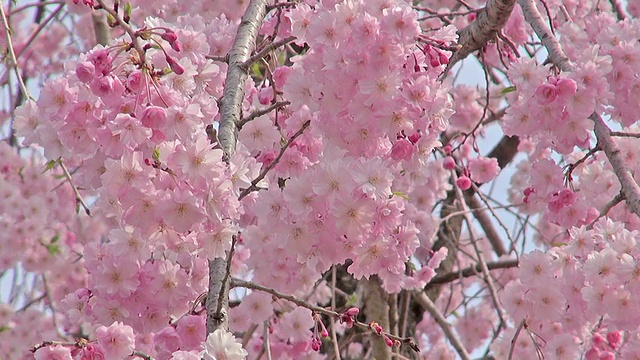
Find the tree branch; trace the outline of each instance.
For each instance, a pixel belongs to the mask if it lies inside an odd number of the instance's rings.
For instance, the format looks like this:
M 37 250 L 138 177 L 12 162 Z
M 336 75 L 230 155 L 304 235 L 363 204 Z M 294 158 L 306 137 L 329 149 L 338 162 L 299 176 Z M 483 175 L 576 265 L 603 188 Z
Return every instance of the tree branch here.
M 414 299 L 424 308 L 429 312 L 441 328 L 445 335 L 460 357 L 464 360 L 470 360 L 471 358 L 457 334 L 453 332 L 450 325 L 443 315 L 429 297 L 423 292 L 414 292 Z
M 220 111 L 221 117 L 218 135 L 221 147 L 227 160 L 232 156 L 235 151 L 237 136 L 237 124 L 241 121 L 242 103 L 244 99 L 244 91 L 245 83 L 249 76 L 248 68 L 245 64 L 255 46 L 257 36 L 260 27 L 266 14 L 266 0 L 251 0 L 246 12 L 242 18 L 233 46 L 229 53 L 229 64 L 226 79 L 226 83 L 223 92 Z
M 218 137 L 226 161 L 229 161 L 235 150 L 237 135 L 237 123 L 241 120 L 242 104 L 244 97 L 244 89 L 248 74 L 248 69 L 242 65 L 246 62 L 255 46 L 258 32 L 266 14 L 266 0 L 251 0 L 238 28 L 234 43 L 229 53 L 229 62 L 220 111 L 221 117 Z M 228 330 L 228 303 L 229 281 L 227 271 L 227 262 L 232 259 L 217 258 L 209 260 L 209 286 L 206 304 L 207 314 L 207 332 L 211 333 L 218 329 Z
M 389 310 L 388 299 L 389 295 L 382 287 L 380 279 L 374 275 L 370 279 L 365 281 L 364 290 L 365 314 L 369 323 L 376 322 L 386 330 L 390 331 Z M 391 360 L 391 348 L 387 345 L 382 337 L 374 337 L 371 339 L 372 347 L 372 358 L 378 360 Z
M 105 46 L 107 46 L 110 40 L 109 31 L 109 27 L 106 21 L 105 17 L 97 13 L 92 13 L 92 20 L 96 38 L 96 43 Z
M 619 148 L 611 136 L 610 130 L 598 113 L 594 113 L 589 117 L 594 123 L 594 131 L 598 140 L 598 144 L 606 154 L 621 185 L 622 189 L 621 191 L 624 196 L 628 208 L 640 218 L 640 188 L 633 177 L 633 174 L 626 163 Z
M 557 40 L 545 23 L 535 4 L 535 0 L 517 0 L 521 8 L 522 8 L 525 19 L 532 27 L 538 37 L 549 53 L 549 60 L 558 67 L 561 71 L 571 71 L 571 66 L 569 61 Z
M 444 77 L 454 65 L 465 58 L 473 52 L 482 48 L 489 41 L 494 38 L 499 31 L 503 28 L 509 17 L 515 4 L 516 0 L 489 0 L 484 9 L 477 14 L 477 18 L 470 24 L 458 32 L 459 38 L 458 42 L 459 48 L 451 57 L 447 66 L 443 74 Z

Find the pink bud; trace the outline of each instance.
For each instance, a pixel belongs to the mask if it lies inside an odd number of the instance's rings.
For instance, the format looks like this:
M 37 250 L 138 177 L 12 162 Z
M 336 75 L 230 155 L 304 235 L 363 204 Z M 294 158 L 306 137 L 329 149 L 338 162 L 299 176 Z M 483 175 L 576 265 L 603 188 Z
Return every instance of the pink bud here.
M 439 62 L 444 65 L 445 65 L 449 63 L 449 59 L 443 52 L 439 52 Z
M 354 307 L 351 307 L 344 313 L 350 316 L 355 316 L 359 314 L 359 309 Z
M 610 347 L 615 350 L 617 349 L 620 344 L 622 340 L 622 335 L 620 331 L 612 331 L 614 332 L 609 332 L 606 337 Z
M 328 336 L 329 335 L 327 330 L 325 329 L 323 329 L 321 333 L 321 335 L 323 338 L 327 338 Z
M 161 35 L 161 38 L 170 43 L 172 43 L 178 39 L 177 35 L 172 31 L 166 31 L 165 33 Z
M 456 181 L 456 185 L 462 190 L 468 190 L 471 186 L 471 180 L 466 176 L 460 176 Z
M 453 157 L 449 156 L 445 157 L 443 163 L 443 168 L 447 170 L 451 170 L 455 168 L 455 161 Z
M 389 337 L 385 336 L 384 335 L 384 339 L 387 346 L 392 347 L 393 347 L 394 343 Z
M 592 338 L 592 341 L 594 345 L 599 347 L 603 345 L 604 345 L 604 340 L 603 336 L 599 333 L 595 333 Z
M 415 133 L 409 136 L 408 135 L 408 139 L 412 144 L 416 144 L 422 136 L 419 131 Z
M 321 346 L 321 342 L 319 338 L 315 337 L 312 340 L 311 346 L 314 351 L 319 351 Z
M 585 360 L 599 360 L 600 358 L 600 351 L 598 348 L 594 347 L 592 347 L 585 355 Z
M 167 55 L 166 60 L 172 71 L 178 75 L 182 75 L 185 70 L 183 66 L 178 63 L 176 59 L 172 57 Z
M 170 43 L 171 46 L 174 51 L 179 52 L 181 51 L 181 43 L 177 40 L 175 41 Z

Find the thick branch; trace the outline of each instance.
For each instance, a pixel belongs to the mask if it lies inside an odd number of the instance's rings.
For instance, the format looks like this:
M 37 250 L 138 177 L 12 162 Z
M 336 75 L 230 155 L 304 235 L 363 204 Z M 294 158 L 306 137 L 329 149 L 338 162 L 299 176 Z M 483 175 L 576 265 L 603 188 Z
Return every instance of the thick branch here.
M 110 40 L 109 31 L 109 27 L 106 20 L 105 16 L 101 14 L 97 13 L 92 13 L 92 20 L 94 28 L 96 39 L 96 43 L 105 46 L 107 46 Z
M 628 208 L 640 218 L 640 188 L 633 177 L 633 174 L 626 163 L 620 149 L 611 137 L 610 130 L 598 114 L 594 113 L 589 117 L 595 123 L 594 130 L 598 140 L 598 144 L 606 154 L 621 185 L 623 194 Z
M 489 0 L 485 8 L 479 12 L 476 19 L 470 24 L 458 32 L 459 38 L 458 42 L 459 48 L 451 57 L 445 73 L 455 65 L 458 61 L 462 60 L 473 52 L 482 48 L 487 42 L 496 37 L 496 34 L 503 28 L 509 17 L 515 4 L 516 0 Z
M 221 147 L 227 159 L 231 157 L 235 150 L 237 135 L 237 125 L 240 121 L 244 96 L 244 91 L 245 83 L 249 75 L 248 68 L 245 64 L 254 48 L 260 27 L 266 14 L 266 0 L 251 0 L 247 10 L 243 17 L 240 25 L 232 48 L 229 54 L 229 64 L 227 72 L 226 83 L 224 88 L 220 111 L 221 117 L 218 135 Z
M 226 160 L 229 161 L 235 150 L 237 134 L 237 124 L 240 120 L 245 84 L 248 77 L 248 70 L 243 65 L 255 47 L 258 32 L 266 14 L 266 0 L 252 0 L 242 18 L 235 40 L 229 55 L 229 63 L 220 111 L 221 117 L 218 138 Z M 229 281 L 227 271 L 227 259 L 221 258 L 209 259 L 209 286 L 206 305 L 207 311 L 207 332 L 211 333 L 220 328 L 226 330 L 228 329 L 228 303 Z
M 535 0 L 517 0 L 521 8 L 522 8 L 525 19 L 531 26 L 538 37 L 549 53 L 549 60 L 558 67 L 561 71 L 571 71 L 571 66 L 569 61 L 557 40 L 545 23 L 535 4 Z
M 389 310 L 388 299 L 389 295 L 382 287 L 380 279 L 376 276 L 372 276 L 366 282 L 364 287 L 365 291 L 364 302 L 365 300 L 365 311 L 368 323 L 376 322 L 385 330 L 390 331 L 389 322 Z M 372 337 L 372 358 L 379 360 L 391 360 L 391 348 L 387 345 L 382 337 Z

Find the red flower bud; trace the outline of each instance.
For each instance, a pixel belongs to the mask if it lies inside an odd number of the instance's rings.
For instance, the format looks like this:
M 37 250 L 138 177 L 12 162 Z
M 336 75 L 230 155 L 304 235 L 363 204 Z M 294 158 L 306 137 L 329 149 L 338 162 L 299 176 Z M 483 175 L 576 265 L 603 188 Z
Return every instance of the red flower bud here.
M 182 67 L 175 58 L 172 57 L 167 55 L 166 60 L 172 71 L 178 75 L 182 75 L 184 72 L 184 67 Z

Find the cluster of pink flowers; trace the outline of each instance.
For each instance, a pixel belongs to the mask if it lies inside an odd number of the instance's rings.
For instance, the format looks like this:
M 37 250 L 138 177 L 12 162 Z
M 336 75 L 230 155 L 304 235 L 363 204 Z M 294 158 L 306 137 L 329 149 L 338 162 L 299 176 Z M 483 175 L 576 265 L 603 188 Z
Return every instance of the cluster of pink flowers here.
M 609 358 L 617 353 L 624 358 L 633 358 L 640 355 L 640 334 L 637 328 L 639 318 L 636 311 L 640 303 L 640 283 L 638 279 L 638 263 L 640 256 L 636 244 L 637 231 L 629 231 L 621 224 L 608 219 L 602 219 L 597 222 L 591 231 L 584 226 L 572 229 L 563 241 L 568 245 L 551 249 L 547 254 L 537 250 L 523 256 L 516 279 L 507 284 L 501 298 L 502 303 L 515 324 L 525 321 L 526 327 L 520 335 L 514 353 L 518 357 L 525 357 L 532 354 L 532 340 L 549 357 L 561 359 L 573 359 L 584 353 L 589 358 Z M 493 347 L 497 354 L 508 354 L 511 338 L 515 335 L 513 328 Z M 579 341 L 585 333 L 592 334 L 592 342 L 583 344 Z M 627 339 L 622 347 L 621 336 Z M 607 336 L 604 342 L 602 333 Z
M 234 223 L 240 216 L 239 192 L 258 174 L 259 164 L 241 149 L 231 160 L 231 170 L 222 160 L 222 151 L 213 147 L 205 132 L 206 125 L 213 123 L 217 114 L 216 97 L 221 97 L 224 69 L 205 58 L 211 47 L 230 41 L 218 38 L 210 44 L 203 32 L 215 31 L 216 21 L 207 31 L 201 18 L 184 17 L 174 26 L 153 18 L 147 21 L 144 36 L 154 38 L 163 48 L 145 47 L 145 66 L 136 51 L 123 42 L 108 48 L 99 46 L 69 66 L 63 76 L 46 83 L 37 102 L 29 101 L 17 111 L 16 128 L 26 144 L 40 143 L 49 159 L 61 159 L 74 173 L 73 182 L 86 198 L 97 197 L 92 210 L 95 219 L 102 219 L 106 227 L 95 239 L 75 245 L 73 250 L 83 258 L 77 265 L 87 271 L 64 271 L 86 276 L 72 288 L 58 289 L 56 309 L 65 314 L 63 325 L 67 332 L 92 331 L 96 325 L 124 322 L 131 333 L 126 346 L 108 350 L 101 342 L 100 328 L 94 331 L 99 345 L 108 358 L 123 358 L 137 348 L 167 360 L 175 350 L 198 350 L 205 339 L 204 316 L 187 315 L 194 300 L 207 288 L 207 259 L 225 255 L 238 228 Z M 63 228 L 42 229 L 48 216 L 67 217 L 49 224 L 69 223 L 76 205 L 69 186 L 58 187 L 57 192 L 65 192 L 67 203 L 54 204 L 65 211 L 54 213 L 40 206 L 66 198 L 48 192 L 54 185 L 25 182 L 24 187 L 32 192 L 42 188 L 43 198 L 31 197 L 32 207 L 19 206 L 9 201 L 2 202 L 16 211 L 33 210 L 24 227 L 9 227 L 50 237 L 41 239 L 43 254 L 57 238 L 62 243 L 74 243 L 73 237 Z M 13 179 L 13 186 L 2 186 L 7 198 L 20 202 L 18 182 Z M 33 260 L 34 266 L 44 266 L 51 261 L 42 254 Z M 14 177 L 20 176 L 15 164 L 7 164 L 7 173 Z M 25 259 L 20 259 L 27 267 L 35 253 L 24 251 Z M 34 167 L 21 175 L 30 178 L 30 171 L 40 176 L 41 168 Z M 54 346 L 40 351 L 60 351 Z M 25 241 L 34 235 L 26 234 Z
M 44 163 L 38 161 L 33 149 L 23 149 L 23 154 L 33 153 L 29 156 L 22 154 L 2 141 L 0 145 L 0 226 L 3 230 L 0 235 L 0 274 L 8 271 L 29 272 L 37 275 L 30 280 L 21 281 L 17 274 L 12 283 L 3 281 L 3 299 L 9 300 L 16 308 L 4 304 L 0 305 L 0 358 L 20 358 L 28 354 L 27 349 L 44 338 L 57 339 L 53 318 L 43 309 L 30 308 L 25 311 L 17 311 L 24 300 L 19 297 L 20 289 L 31 289 L 35 294 L 48 292 L 51 301 L 58 303 L 66 294 L 85 284 L 88 275 L 78 254 L 86 243 L 99 241 L 104 229 L 100 220 L 78 215 L 75 195 L 58 168 L 48 170 Z

